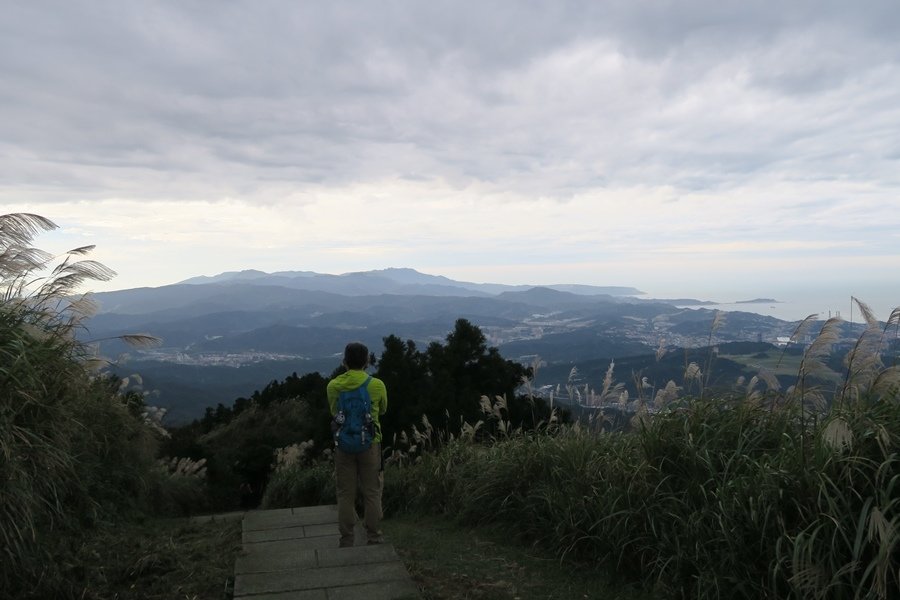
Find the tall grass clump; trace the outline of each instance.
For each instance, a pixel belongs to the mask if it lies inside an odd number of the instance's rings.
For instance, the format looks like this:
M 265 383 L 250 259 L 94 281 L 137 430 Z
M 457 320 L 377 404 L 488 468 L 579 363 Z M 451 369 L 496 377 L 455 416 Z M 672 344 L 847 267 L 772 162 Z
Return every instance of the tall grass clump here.
M 80 545 L 85 530 L 112 513 L 138 508 L 153 461 L 154 439 L 137 404 L 127 402 L 119 393 L 119 383 L 97 375 L 95 358 L 88 347 L 76 340 L 75 334 L 94 307 L 89 298 L 75 291 L 86 280 L 108 280 L 114 273 L 99 263 L 82 258 L 92 247 L 77 248 L 57 258 L 30 245 L 37 232 L 56 228 L 51 221 L 33 214 L 0 215 L 0 483 L 0 588 L 11 597 L 65 597 L 73 593 L 70 584 L 71 557 Z M 148 336 L 132 336 L 131 342 L 150 342 Z
M 457 438 L 416 460 L 402 461 L 386 474 L 385 505 L 393 510 L 446 513 L 471 523 L 507 528 L 511 536 L 558 551 L 559 556 L 601 565 L 624 578 L 645 583 L 660 598 L 868 598 L 885 600 L 900 597 L 900 368 L 883 364 L 881 354 L 890 328 L 900 324 L 900 309 L 881 324 L 859 303 L 869 325 L 844 360 L 844 375 L 837 384 L 821 376 L 828 351 L 840 338 L 840 322 L 828 321 L 804 351 L 796 385 L 782 392 L 773 382 L 764 394 L 746 385 L 746 394 L 730 397 L 677 398 L 652 411 L 639 411 L 629 432 L 606 432 L 596 425 L 548 426 L 538 432 Z
M 313 445 L 309 440 L 321 430 L 329 431 L 308 402 L 295 397 L 264 406 L 254 403 L 227 422 L 196 438 L 196 446 L 207 459 L 209 500 L 213 511 L 233 510 L 237 508 L 255 508 L 261 503 L 265 492 L 270 486 L 270 479 L 275 479 L 275 486 L 282 476 L 294 472 L 294 461 L 298 470 L 304 468 L 312 455 Z M 305 505 L 310 501 L 297 497 L 298 505 Z M 298 454 L 299 447 L 304 447 L 304 453 Z
M 261 507 L 265 509 L 332 504 L 336 502 L 336 488 L 334 476 L 334 467 L 331 450 L 327 449 L 319 456 L 315 456 L 313 440 L 290 445 L 276 450 L 272 476 L 262 498 Z

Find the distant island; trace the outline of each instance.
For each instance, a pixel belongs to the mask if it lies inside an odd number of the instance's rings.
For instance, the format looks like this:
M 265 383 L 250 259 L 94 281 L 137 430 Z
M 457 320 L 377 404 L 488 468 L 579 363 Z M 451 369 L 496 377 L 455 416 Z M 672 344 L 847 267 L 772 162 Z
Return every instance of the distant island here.
M 768 298 L 756 298 L 756 299 L 737 301 L 736 300 L 735 304 L 775 304 L 780 303 L 779 301 L 774 299 Z
M 666 298 L 662 299 L 651 299 L 645 301 L 670 304 L 676 306 L 708 306 L 720 304 L 719 302 L 689 298 Z

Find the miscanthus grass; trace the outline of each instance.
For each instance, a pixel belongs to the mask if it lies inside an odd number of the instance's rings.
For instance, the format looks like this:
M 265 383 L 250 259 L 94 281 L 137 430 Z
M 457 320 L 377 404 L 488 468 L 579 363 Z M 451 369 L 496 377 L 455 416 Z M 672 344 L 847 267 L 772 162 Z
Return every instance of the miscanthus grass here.
M 825 375 L 828 355 L 844 333 L 841 321 L 803 321 L 794 336 L 819 326 L 819 331 L 803 351 L 795 384 L 785 390 L 768 370 L 738 382 L 732 396 L 715 398 L 704 396 L 713 360 L 686 368 L 686 382 L 661 387 L 652 403 L 643 402 L 629 432 L 605 432 L 602 427 L 579 424 L 564 426 L 546 424 L 539 431 L 523 432 L 503 424 L 502 404 L 482 398 L 485 419 L 427 452 L 426 437 L 417 426 L 403 451 L 393 448 L 393 467 L 386 471 L 385 506 L 388 511 L 444 513 L 467 523 L 506 527 L 511 537 L 557 551 L 558 556 L 597 562 L 628 580 L 641 582 L 661 598 L 900 598 L 900 369 L 881 356 L 900 324 L 900 310 L 895 310 L 886 322 L 878 322 L 864 304 L 857 301 L 867 325 L 844 359 L 842 378 L 835 384 Z M 692 385 L 698 395 L 692 398 L 677 393 Z
M 71 591 L 68 585 L 73 548 L 85 530 L 114 510 L 128 510 L 145 497 L 153 469 L 154 435 L 141 408 L 143 403 L 132 401 L 121 393 L 119 383 L 103 377 L 94 368 L 100 363 L 90 346 L 78 341 L 75 335 L 95 307 L 89 296 L 77 292 L 84 281 L 109 279 L 114 273 L 100 263 L 84 258 L 92 247 L 77 248 L 58 257 L 30 246 L 37 233 L 56 227 L 49 219 L 29 214 L 0 215 L 0 590 L 12 597 L 64 597 Z M 151 336 L 126 336 L 130 342 L 153 343 Z
M 267 486 L 261 502 L 261 507 L 265 509 L 328 504 L 336 502 L 336 495 L 332 449 L 327 449 L 316 455 L 313 441 L 309 440 L 277 449 L 273 466 L 273 474 Z

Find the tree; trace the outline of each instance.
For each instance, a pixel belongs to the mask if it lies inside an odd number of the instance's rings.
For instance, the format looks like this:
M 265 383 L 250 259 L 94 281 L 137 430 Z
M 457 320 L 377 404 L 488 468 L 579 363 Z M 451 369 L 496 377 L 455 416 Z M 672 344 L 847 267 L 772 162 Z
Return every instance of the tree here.
M 504 396 L 509 399 L 514 398 L 516 389 L 529 374 L 528 370 L 518 363 L 504 359 L 496 348 L 488 348 L 484 335 L 479 328 L 465 319 L 457 319 L 453 330 L 447 337 L 446 346 L 436 342 L 430 344 L 426 352 L 426 366 L 431 379 L 431 388 L 426 413 L 433 422 L 443 425 L 452 433 L 459 432 L 460 420 L 474 422 L 481 418 L 480 396 Z
M 384 338 L 384 349 L 378 362 L 375 376 L 383 380 L 388 391 L 388 412 L 380 418 L 384 443 L 392 444 L 393 436 L 420 419 L 423 414 L 433 416 L 436 412 L 431 400 L 433 386 L 429 375 L 425 356 L 417 350 L 415 343 L 411 340 L 404 342 L 394 334 Z

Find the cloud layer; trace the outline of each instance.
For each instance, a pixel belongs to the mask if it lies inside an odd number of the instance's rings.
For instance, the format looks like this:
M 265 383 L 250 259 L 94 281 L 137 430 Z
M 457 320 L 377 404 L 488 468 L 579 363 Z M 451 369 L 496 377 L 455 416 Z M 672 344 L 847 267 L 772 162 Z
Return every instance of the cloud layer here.
M 894 2 L 659 2 L 624 0 L 618 2 L 492 3 L 96 2 L 12 3 L 0 18 L 0 207 L 41 212 L 65 225 L 60 244 L 92 233 L 123 275 L 120 284 L 152 284 L 239 267 L 341 270 L 406 265 L 490 280 L 547 281 L 555 276 L 578 282 L 650 286 L 647 280 L 698 281 L 703 277 L 792 277 L 791 269 L 814 266 L 820 277 L 876 279 L 900 265 L 900 41 L 900 10 Z M 189 257 L 160 268 L 153 261 L 167 255 Z

